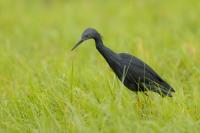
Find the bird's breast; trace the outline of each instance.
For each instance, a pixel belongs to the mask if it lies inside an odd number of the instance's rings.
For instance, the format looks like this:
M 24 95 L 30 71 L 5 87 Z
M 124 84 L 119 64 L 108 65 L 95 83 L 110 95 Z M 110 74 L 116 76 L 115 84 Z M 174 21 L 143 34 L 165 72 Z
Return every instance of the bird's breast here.
M 110 67 L 120 80 L 122 80 L 124 66 L 120 63 L 120 60 L 112 57 L 106 60 Z

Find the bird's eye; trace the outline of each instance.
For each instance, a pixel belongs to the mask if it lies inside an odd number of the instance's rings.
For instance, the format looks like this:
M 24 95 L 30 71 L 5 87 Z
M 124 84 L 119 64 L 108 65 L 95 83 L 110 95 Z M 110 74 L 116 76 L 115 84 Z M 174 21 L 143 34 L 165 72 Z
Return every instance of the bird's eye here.
M 86 38 L 90 38 L 91 36 L 90 35 L 86 35 Z

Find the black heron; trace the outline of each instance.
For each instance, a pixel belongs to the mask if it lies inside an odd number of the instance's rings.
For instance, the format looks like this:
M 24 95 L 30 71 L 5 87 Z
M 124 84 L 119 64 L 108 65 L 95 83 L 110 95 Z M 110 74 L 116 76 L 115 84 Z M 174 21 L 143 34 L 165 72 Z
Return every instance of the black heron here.
M 90 39 L 94 39 L 96 46 L 97 49 L 100 53 L 105 59 L 111 68 L 119 79 L 126 87 L 132 91 L 136 92 L 141 92 L 152 91 L 157 93 L 161 95 L 162 96 L 167 96 L 172 97 L 172 92 L 175 92 L 175 90 L 157 74 L 153 69 L 138 58 L 127 53 L 116 53 L 114 52 L 103 44 L 102 38 L 101 36 L 95 29 L 91 28 L 87 28 L 82 34 L 81 38 L 78 42 L 72 49 L 73 50 L 86 40 Z

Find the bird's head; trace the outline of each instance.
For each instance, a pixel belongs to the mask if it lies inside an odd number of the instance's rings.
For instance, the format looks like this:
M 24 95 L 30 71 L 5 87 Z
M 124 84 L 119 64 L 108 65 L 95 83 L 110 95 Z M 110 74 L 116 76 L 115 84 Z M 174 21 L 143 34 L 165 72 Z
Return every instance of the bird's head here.
M 95 39 L 96 40 L 101 38 L 101 36 L 95 29 L 91 28 L 88 28 L 82 33 L 81 38 L 72 49 L 73 50 L 77 47 L 83 42 L 89 39 Z

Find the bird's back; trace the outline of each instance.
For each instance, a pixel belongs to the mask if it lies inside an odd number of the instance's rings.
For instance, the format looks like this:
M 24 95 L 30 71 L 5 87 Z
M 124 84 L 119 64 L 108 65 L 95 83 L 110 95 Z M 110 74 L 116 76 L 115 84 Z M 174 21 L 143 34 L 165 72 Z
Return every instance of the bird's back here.
M 170 91 L 174 92 L 174 89 L 157 74 L 151 67 L 138 58 L 129 54 L 125 53 L 120 53 L 119 55 L 121 59 L 121 65 L 125 67 L 125 77 L 124 81 L 129 83 L 128 85 L 125 84 L 128 88 L 132 89 L 136 89 L 140 91 L 144 91 L 147 89 L 157 92 L 160 94 L 165 95 L 171 96 Z M 133 83 L 137 83 L 137 84 L 139 88 L 130 88 L 131 87 Z
M 158 93 L 162 95 L 172 96 L 170 91 L 174 92 L 173 88 L 166 82 L 149 66 L 143 62 L 143 61 L 136 57 L 126 53 L 122 53 L 118 54 L 114 52 L 105 46 L 103 45 L 99 45 L 97 48 L 98 50 L 105 59 L 111 68 L 117 76 L 123 83 L 126 87 L 133 91 L 145 91 L 150 90 Z

